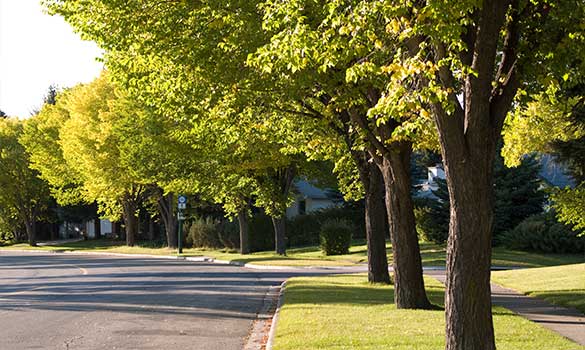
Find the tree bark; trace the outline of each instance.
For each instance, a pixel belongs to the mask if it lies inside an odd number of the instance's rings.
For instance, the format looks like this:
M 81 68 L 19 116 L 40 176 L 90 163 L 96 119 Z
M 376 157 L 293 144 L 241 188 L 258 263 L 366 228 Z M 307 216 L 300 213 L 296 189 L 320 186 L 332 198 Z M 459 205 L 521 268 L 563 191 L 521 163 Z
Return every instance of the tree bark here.
M 274 229 L 275 235 L 275 250 L 276 254 L 281 255 L 286 255 L 286 217 L 285 216 L 278 218 L 276 217 L 272 217 L 272 221 Z
M 25 227 L 29 244 L 31 246 L 36 246 L 36 222 L 33 218 L 32 220 L 25 220 Z
M 406 142 L 392 144 L 392 150 L 389 155 L 390 159 L 382 158 L 379 166 L 384 180 L 388 220 L 390 228 L 393 256 L 394 284 L 394 296 L 396 307 L 400 309 L 429 309 L 433 307 L 426 295 L 423 277 L 420 250 L 416 229 L 413 205 L 411 195 L 410 166 L 410 158 L 412 150 L 411 144 Z
M 123 202 L 123 216 L 125 224 L 126 240 L 127 246 L 134 246 L 136 236 L 138 229 L 137 203 L 130 198 L 126 198 Z
M 447 333 L 447 349 L 457 350 L 470 349 L 495 349 L 490 284 L 491 250 L 493 211 L 492 162 L 488 159 L 493 159 L 495 154 L 486 148 L 478 160 L 475 156 L 465 161 L 475 165 L 455 164 L 452 159 L 446 159 L 446 168 L 451 204 L 449 234 L 447 252 L 447 276 L 445 297 Z
M 275 202 L 279 202 L 286 201 L 289 195 L 296 173 L 296 164 L 292 163 L 287 168 L 275 169 L 274 178 L 274 183 L 277 188 L 279 198 L 275 198 Z M 286 208 L 281 212 L 272 216 L 272 220 L 275 234 L 275 252 L 280 255 L 286 255 Z
M 101 221 L 99 217 L 95 217 L 94 220 L 94 233 L 95 239 L 100 239 L 101 237 Z
M 248 217 L 247 208 L 245 208 L 238 213 L 238 218 L 240 238 L 240 254 L 250 254 L 249 239 L 249 230 Z
M 365 221 L 368 259 L 368 281 L 372 283 L 379 283 L 390 284 L 390 278 L 388 270 L 388 261 L 386 249 L 386 236 L 388 235 L 387 216 L 385 207 L 384 188 L 384 182 L 381 171 L 376 164 L 368 159 L 367 152 L 353 152 L 360 175 L 360 179 L 364 187 L 365 197 Z
M 167 241 L 167 246 L 172 249 L 178 248 L 177 228 L 178 224 L 174 209 L 174 200 L 175 196 L 171 193 L 160 196 L 157 204 L 159 212 L 164 224 Z
M 343 126 L 339 127 L 334 123 L 330 124 L 331 128 L 343 139 L 356 165 L 365 194 L 365 220 L 368 260 L 368 281 L 372 283 L 391 283 L 388 268 L 388 261 L 386 249 L 386 238 L 389 233 L 387 222 L 387 216 L 385 207 L 384 188 L 384 181 L 381 173 L 373 158 L 369 155 L 368 151 L 360 151 L 355 149 L 355 141 L 352 136 L 353 134 L 350 115 L 347 110 L 339 114 L 339 119 L 343 122 Z
M 154 219 L 150 214 L 148 217 L 148 239 L 150 242 L 154 241 L 155 237 L 154 223 Z

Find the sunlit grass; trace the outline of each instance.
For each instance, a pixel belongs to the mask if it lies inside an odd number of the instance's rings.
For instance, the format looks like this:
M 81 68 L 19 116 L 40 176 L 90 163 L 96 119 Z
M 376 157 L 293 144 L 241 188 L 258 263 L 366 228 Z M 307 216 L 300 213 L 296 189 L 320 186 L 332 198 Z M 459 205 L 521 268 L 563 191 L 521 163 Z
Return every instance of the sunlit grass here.
M 367 283 L 367 276 L 359 275 L 307 278 L 292 278 L 287 284 L 275 338 L 274 350 L 313 349 L 380 349 L 411 350 L 444 349 L 444 311 L 397 310 L 393 302 L 393 286 L 372 285 Z M 574 350 L 585 349 L 566 339 L 501 307 L 493 307 L 497 347 L 501 350 L 536 349 L 559 350 Z M 434 304 L 443 304 L 443 285 L 433 279 L 427 278 L 426 282 L 428 294 Z
M 511 288 L 531 296 L 542 298 L 554 304 L 576 308 L 585 314 L 585 264 L 569 265 L 521 270 L 501 271 L 492 274 L 492 280 L 500 285 Z

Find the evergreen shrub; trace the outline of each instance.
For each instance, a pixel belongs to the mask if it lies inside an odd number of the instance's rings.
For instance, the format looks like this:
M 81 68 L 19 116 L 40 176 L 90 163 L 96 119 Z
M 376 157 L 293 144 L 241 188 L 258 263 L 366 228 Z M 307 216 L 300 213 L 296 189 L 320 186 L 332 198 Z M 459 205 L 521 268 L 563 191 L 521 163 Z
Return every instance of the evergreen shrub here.
M 523 221 L 515 228 L 502 234 L 499 239 L 502 245 L 512 249 L 532 251 L 546 253 L 557 253 L 561 254 L 570 253 L 585 253 L 585 237 L 578 237 L 578 233 L 574 231 L 568 226 L 557 221 L 553 212 L 549 212 L 543 214 L 535 215 L 528 218 Z

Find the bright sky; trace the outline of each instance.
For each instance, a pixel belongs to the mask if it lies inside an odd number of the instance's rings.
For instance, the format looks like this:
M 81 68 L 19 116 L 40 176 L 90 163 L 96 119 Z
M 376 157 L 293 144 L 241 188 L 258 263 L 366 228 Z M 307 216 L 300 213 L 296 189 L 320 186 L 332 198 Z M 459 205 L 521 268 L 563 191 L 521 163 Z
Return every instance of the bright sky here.
M 44 13 L 39 0 L 0 0 L 0 110 L 11 116 L 28 117 L 32 111 L 40 108 L 49 85 L 54 84 L 61 88 L 73 86 L 81 82 L 89 82 L 99 75 L 103 64 L 94 59 L 101 56 L 101 52 L 94 43 L 81 40 L 78 34 L 74 33 L 71 27 L 60 16 L 50 16 Z

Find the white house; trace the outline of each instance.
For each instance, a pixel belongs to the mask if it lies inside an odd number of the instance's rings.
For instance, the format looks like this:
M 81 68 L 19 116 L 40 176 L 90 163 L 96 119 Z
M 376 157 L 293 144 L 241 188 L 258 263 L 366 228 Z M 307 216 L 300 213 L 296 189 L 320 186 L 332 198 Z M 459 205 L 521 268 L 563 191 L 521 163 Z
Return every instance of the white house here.
M 339 205 L 343 202 L 342 198 L 336 191 L 329 189 L 322 189 L 315 186 L 309 182 L 304 180 L 295 180 L 293 191 L 297 194 L 294 203 L 287 209 L 286 214 L 287 218 L 292 218 L 296 216 Z
M 427 168 L 427 180 L 417 185 L 418 191 L 416 194 L 417 197 L 422 198 L 431 198 L 435 199 L 437 198 L 432 191 L 436 191 L 438 189 L 438 185 L 435 179 L 440 179 L 445 180 L 446 178 L 444 170 L 442 164 L 437 164 L 436 166 Z
M 95 238 L 95 229 L 94 220 L 90 220 L 83 222 L 78 223 L 66 222 L 62 223 L 59 228 L 59 238 L 63 239 L 76 238 L 81 237 L 86 234 L 88 238 Z M 101 219 L 100 222 L 100 231 L 102 237 L 112 234 L 112 224 L 109 220 L 105 220 Z

